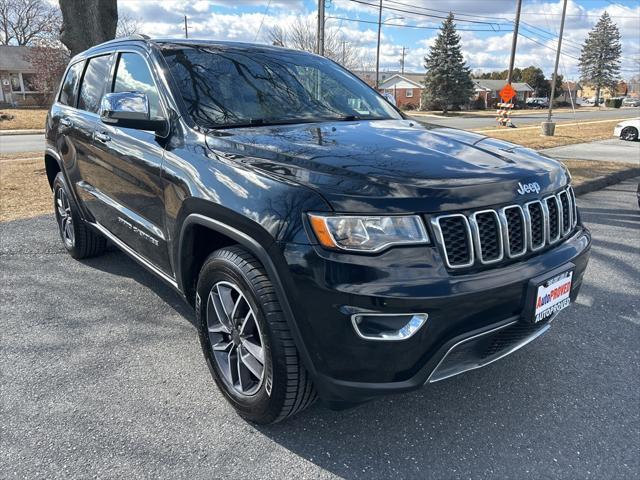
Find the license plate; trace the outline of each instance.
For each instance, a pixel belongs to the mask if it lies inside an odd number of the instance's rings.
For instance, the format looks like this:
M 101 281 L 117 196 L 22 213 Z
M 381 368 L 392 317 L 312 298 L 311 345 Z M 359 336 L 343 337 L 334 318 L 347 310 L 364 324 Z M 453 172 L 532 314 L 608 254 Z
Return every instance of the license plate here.
M 572 282 L 573 270 L 569 270 L 559 274 L 538 285 L 535 300 L 535 307 L 533 315 L 533 322 L 536 323 L 550 318 L 551 316 L 569 306 L 570 302 L 571 286 Z

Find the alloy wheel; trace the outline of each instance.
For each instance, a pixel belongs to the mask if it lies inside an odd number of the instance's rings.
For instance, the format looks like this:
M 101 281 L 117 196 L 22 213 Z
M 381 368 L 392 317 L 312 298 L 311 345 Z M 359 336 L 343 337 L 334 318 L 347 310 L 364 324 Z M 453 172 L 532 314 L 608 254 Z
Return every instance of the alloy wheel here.
M 67 248 L 73 248 L 75 244 L 75 234 L 72 215 L 71 212 L 71 208 L 69 200 L 63 188 L 58 188 L 56 192 L 55 199 L 56 209 L 58 222 L 61 236 Z
M 622 131 L 622 135 L 621 135 L 624 140 L 630 141 L 634 141 L 636 138 L 637 134 L 635 130 L 631 127 L 627 127 Z
M 265 352 L 263 338 L 255 313 L 248 301 L 238 286 L 226 281 L 221 281 L 213 285 L 208 297 L 206 313 L 208 335 L 214 359 L 225 380 L 237 393 L 247 396 L 255 394 L 260 388 L 263 382 L 265 374 Z

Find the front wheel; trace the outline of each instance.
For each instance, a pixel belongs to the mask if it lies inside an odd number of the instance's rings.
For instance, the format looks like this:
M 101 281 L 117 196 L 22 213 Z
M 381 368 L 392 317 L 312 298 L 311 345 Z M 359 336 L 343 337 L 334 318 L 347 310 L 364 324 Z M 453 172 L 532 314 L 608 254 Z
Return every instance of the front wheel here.
M 632 141 L 636 141 L 638 138 L 638 131 L 636 128 L 632 127 L 625 127 L 622 131 L 620 135 L 621 140 Z
M 204 263 L 199 276 L 197 288 L 198 299 L 196 309 L 203 352 L 216 383 L 227 399 L 243 418 L 261 424 L 275 423 L 306 408 L 316 399 L 315 389 L 301 361 L 272 284 L 261 264 L 250 253 L 238 246 L 220 249 L 210 255 Z

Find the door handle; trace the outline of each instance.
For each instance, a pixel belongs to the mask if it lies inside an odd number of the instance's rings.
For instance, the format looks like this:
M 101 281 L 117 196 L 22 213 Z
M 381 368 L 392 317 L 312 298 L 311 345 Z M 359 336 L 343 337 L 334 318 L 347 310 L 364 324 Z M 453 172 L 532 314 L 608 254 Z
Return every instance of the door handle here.
M 60 124 L 66 127 L 71 127 L 73 124 L 73 122 L 69 119 L 65 117 L 64 117 L 60 119 Z
M 104 143 L 105 143 L 111 140 L 111 137 L 105 133 L 94 133 L 94 138 Z

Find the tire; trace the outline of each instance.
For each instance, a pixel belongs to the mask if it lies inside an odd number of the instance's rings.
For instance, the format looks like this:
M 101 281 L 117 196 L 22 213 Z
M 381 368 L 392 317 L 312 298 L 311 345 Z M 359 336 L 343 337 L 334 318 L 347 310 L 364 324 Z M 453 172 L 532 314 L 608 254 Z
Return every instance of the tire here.
M 53 190 L 54 210 L 61 239 L 66 250 L 73 258 L 78 259 L 88 258 L 102 254 L 106 248 L 106 239 L 90 228 L 81 217 L 76 205 L 70 193 L 63 175 L 60 171 L 55 178 L 53 184 Z
M 638 140 L 638 131 L 636 128 L 632 127 L 626 127 L 621 131 L 620 138 L 623 140 L 630 141 L 634 141 Z
M 196 310 L 203 353 L 216 384 L 241 417 L 249 421 L 261 424 L 275 423 L 303 410 L 315 401 L 316 393 L 311 380 L 302 363 L 270 279 L 256 258 L 238 245 L 214 251 L 205 261 L 198 277 Z M 260 371 L 260 357 L 263 363 Z

